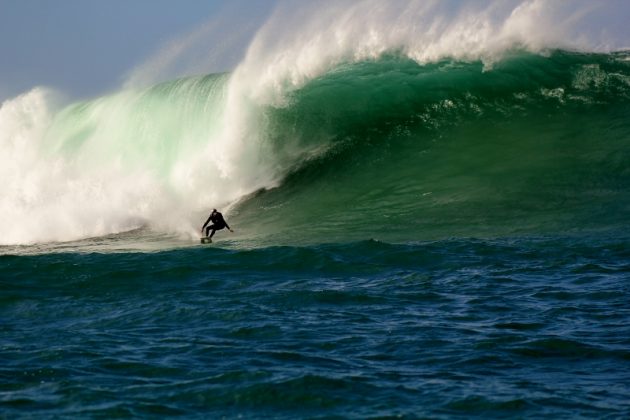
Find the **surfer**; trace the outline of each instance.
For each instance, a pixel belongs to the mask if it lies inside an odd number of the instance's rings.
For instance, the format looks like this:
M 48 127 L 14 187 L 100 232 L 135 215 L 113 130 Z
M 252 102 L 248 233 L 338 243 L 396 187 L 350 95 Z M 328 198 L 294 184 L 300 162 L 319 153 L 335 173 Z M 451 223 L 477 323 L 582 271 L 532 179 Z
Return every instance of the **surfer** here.
M 214 235 L 217 230 L 221 230 L 227 227 L 230 232 L 234 232 L 229 226 L 223 217 L 223 215 L 215 209 L 213 210 L 201 229 L 202 234 L 205 228 L 206 237 L 210 238 Z M 206 228 L 207 224 L 212 221 L 212 224 Z M 212 230 L 211 234 L 208 233 Z

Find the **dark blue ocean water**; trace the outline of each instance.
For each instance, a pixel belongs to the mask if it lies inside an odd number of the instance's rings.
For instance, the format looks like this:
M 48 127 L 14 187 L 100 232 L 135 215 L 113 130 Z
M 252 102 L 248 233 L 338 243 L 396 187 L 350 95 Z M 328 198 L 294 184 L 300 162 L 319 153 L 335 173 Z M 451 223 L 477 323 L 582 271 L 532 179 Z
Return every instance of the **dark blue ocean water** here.
M 4 248 L 0 261 L 0 418 L 112 418 L 181 416 L 189 418 L 493 418 L 629 418 L 630 410 L 630 241 L 624 235 L 585 235 L 502 239 L 459 239 L 397 244 L 369 241 L 299 247 L 270 247 L 247 250 L 212 246 L 193 246 L 153 252 L 67 252 L 53 248 L 42 254 L 26 255 L 17 248 Z

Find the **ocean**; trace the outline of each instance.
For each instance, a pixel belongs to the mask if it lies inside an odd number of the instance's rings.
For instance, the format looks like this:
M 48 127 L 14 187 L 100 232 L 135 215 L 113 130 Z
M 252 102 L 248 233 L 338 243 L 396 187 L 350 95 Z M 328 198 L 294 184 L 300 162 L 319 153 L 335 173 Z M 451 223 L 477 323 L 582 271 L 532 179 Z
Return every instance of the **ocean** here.
M 301 48 L 271 43 L 268 27 L 258 34 L 242 64 L 231 72 L 187 76 L 69 104 L 48 88 L 36 88 L 0 106 L 0 194 L 0 417 L 5 418 L 403 418 L 624 418 L 630 417 L 630 54 L 626 51 L 601 51 L 513 41 L 466 51 L 446 45 L 440 53 L 419 57 L 408 36 L 381 44 L 339 41 L 340 50 L 312 63 L 299 54 L 314 52 L 304 36 L 291 40 Z M 199 244 L 201 224 L 216 206 L 236 232 L 218 231 L 212 244 Z

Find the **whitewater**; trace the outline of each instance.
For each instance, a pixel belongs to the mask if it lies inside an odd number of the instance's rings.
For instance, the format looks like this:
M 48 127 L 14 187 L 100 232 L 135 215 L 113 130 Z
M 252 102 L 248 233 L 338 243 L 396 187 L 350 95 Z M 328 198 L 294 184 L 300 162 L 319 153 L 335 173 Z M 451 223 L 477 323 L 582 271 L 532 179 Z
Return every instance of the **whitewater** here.
M 259 232 L 255 218 L 237 210 L 254 192 L 278 188 L 293 173 L 351 148 L 364 154 L 377 141 L 381 149 L 409 147 L 396 142 L 433 142 L 454 118 L 465 124 L 479 114 L 535 107 L 534 101 L 557 100 L 560 108 L 578 101 L 596 104 L 603 88 L 621 91 L 612 99 L 627 98 L 628 82 L 627 55 L 610 55 L 624 46 L 610 27 L 588 27 L 589 18 L 613 18 L 614 4 L 535 2 L 481 2 L 457 6 L 446 2 L 401 2 L 383 4 L 370 1 L 302 7 L 280 6 L 254 36 L 237 67 L 227 73 L 187 77 L 156 83 L 142 79 L 147 70 L 140 66 L 121 90 L 98 98 L 68 104 L 62 93 L 40 86 L 2 104 L 0 115 L 1 179 L 0 244 L 17 245 L 76 240 L 124 232 L 144 227 L 188 240 L 196 239 L 198 226 L 208 210 L 216 206 L 244 219 L 238 237 L 244 240 L 264 237 L 268 232 Z M 502 98 L 483 97 L 497 92 L 480 92 L 484 78 L 503 85 Z M 409 194 L 432 198 L 431 180 L 426 179 Z M 536 79 L 539 71 L 565 72 L 566 80 Z M 520 56 L 531 70 L 512 74 L 508 68 Z M 563 51 L 593 55 L 570 62 L 570 53 L 559 61 L 554 58 Z M 437 93 L 433 83 L 453 83 L 452 91 Z M 368 133 L 379 120 L 388 125 L 378 136 Z M 355 126 L 324 126 L 356 117 Z M 398 165 L 391 160 L 381 171 L 392 173 Z M 301 240 L 284 231 L 285 244 Z M 429 147 L 417 145 L 412 154 L 431 151 Z M 388 108 L 402 113 L 388 121 Z M 406 174 L 431 179 L 432 173 Z M 417 239 L 399 234 L 397 241 Z M 403 217 L 397 223 L 409 224 L 412 219 Z M 341 171 L 349 162 L 335 162 Z M 281 198 L 271 207 L 291 200 Z M 356 228 L 338 226 L 349 233 Z M 313 242 L 324 240 L 316 232 Z M 363 229 L 363 239 L 373 237 Z M 399 205 L 412 206 L 409 199 Z

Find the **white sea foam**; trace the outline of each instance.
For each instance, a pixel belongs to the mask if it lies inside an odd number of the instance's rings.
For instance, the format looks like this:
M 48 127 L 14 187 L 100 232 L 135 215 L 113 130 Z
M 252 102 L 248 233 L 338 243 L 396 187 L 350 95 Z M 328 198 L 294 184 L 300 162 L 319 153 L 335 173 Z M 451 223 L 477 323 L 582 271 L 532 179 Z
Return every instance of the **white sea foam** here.
M 121 232 L 147 225 L 160 230 L 195 237 L 202 214 L 206 209 L 229 203 L 254 189 L 273 184 L 272 171 L 255 153 L 260 147 L 247 149 L 248 134 L 231 125 L 233 120 L 222 114 L 224 84 L 218 83 L 212 94 L 200 101 L 194 86 L 205 83 L 190 79 L 177 82 L 168 94 L 127 91 L 58 111 L 52 92 L 38 88 L 4 103 L 0 109 L 0 146 L 3 151 L 0 167 L 0 245 L 72 240 Z

